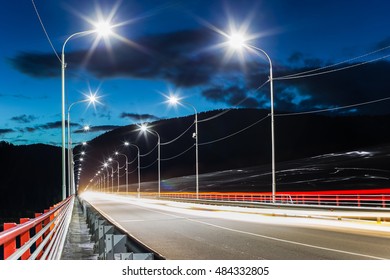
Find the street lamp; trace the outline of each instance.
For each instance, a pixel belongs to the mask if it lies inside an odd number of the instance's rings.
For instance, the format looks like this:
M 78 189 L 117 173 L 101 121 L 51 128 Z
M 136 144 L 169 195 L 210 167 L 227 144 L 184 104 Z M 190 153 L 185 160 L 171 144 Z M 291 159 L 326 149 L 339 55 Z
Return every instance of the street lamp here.
M 120 155 L 125 157 L 125 165 L 126 181 L 126 193 L 128 193 L 128 157 L 124 154 L 117 152 L 115 152 L 115 155 L 118 155 L 116 156 Z
M 139 199 L 140 197 L 141 186 L 140 177 L 140 150 L 138 146 L 134 144 L 130 143 L 126 141 L 124 144 L 126 146 L 132 146 L 136 148 L 137 150 L 137 156 L 138 160 L 137 164 L 138 178 L 138 182 L 137 195 Z
M 108 166 L 110 165 L 106 162 L 102 165 L 106 168 L 107 174 L 107 189 L 109 192 L 109 180 L 110 176 L 109 174 L 108 167 L 111 167 L 112 172 L 111 175 L 112 181 L 111 183 L 112 193 L 114 193 L 113 188 L 114 188 L 113 185 L 113 175 L 114 171 L 112 166 Z
M 272 202 L 275 203 L 276 187 L 275 163 L 275 149 L 274 126 L 274 105 L 273 82 L 273 77 L 272 62 L 268 54 L 262 49 L 246 44 L 246 38 L 241 34 L 237 33 L 229 36 L 228 35 L 230 47 L 236 49 L 240 49 L 245 48 L 251 50 L 256 50 L 256 54 L 258 55 L 258 51 L 265 55 L 269 63 L 269 71 L 270 91 L 271 119 L 271 138 L 272 152 L 271 150 L 272 156 Z
M 120 176 L 119 171 L 120 169 L 119 162 L 110 157 L 108 160 L 110 161 L 108 162 L 116 162 L 117 164 L 117 180 L 118 178 L 117 192 L 119 192 L 120 180 Z
M 192 135 L 195 140 L 196 167 L 196 199 L 199 199 L 199 168 L 198 149 L 198 138 L 199 140 L 198 133 L 198 114 L 196 108 L 191 104 L 187 102 L 181 101 L 176 96 L 172 95 L 168 97 L 168 99 L 169 103 L 173 105 L 179 104 L 186 105 L 190 107 L 194 110 L 195 116 L 195 122 L 194 120 L 195 126 L 195 133 Z
M 98 102 L 98 98 L 95 94 L 91 94 L 85 99 L 74 102 L 73 103 L 69 105 L 68 110 L 67 116 L 68 140 L 67 144 L 68 152 L 68 194 L 74 194 L 75 188 L 74 190 L 73 182 L 71 174 L 72 170 L 73 170 L 71 165 L 73 157 L 72 142 L 71 138 L 70 121 L 70 112 L 72 107 L 76 104 L 89 102 L 89 104 L 95 104 L 95 102 Z M 89 131 L 91 128 L 87 125 L 85 126 L 84 127 L 84 131 Z
M 72 38 L 91 34 L 96 33 L 101 34 L 100 37 L 109 34 L 109 30 L 110 30 L 108 22 L 101 22 L 95 25 L 95 30 L 84 31 L 75 33 L 71 35 L 67 38 L 63 44 L 62 48 L 61 61 L 61 65 L 62 95 L 62 114 L 61 112 L 62 118 L 62 199 L 64 200 L 66 197 L 66 168 L 65 135 L 65 69 L 67 65 L 65 61 L 65 48 L 68 41 Z
M 157 136 L 158 140 L 157 147 L 158 145 L 158 197 L 160 197 L 161 189 L 161 169 L 160 162 L 161 164 L 160 155 L 160 136 L 156 131 L 149 128 L 146 124 L 142 124 L 140 127 L 140 130 L 143 132 L 148 132 Z

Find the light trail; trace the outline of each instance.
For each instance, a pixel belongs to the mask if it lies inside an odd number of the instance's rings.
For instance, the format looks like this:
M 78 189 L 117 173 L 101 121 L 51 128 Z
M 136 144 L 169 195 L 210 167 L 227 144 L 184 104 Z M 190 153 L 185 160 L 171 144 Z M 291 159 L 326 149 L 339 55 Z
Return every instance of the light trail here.
M 351 231 L 355 234 L 371 234 L 376 236 L 381 235 L 389 237 L 390 228 L 386 226 L 382 226 L 364 223 L 358 223 L 346 222 L 318 219 L 308 219 L 285 217 L 272 217 L 263 213 L 264 210 L 268 211 L 271 209 L 248 209 L 236 207 L 215 206 L 201 205 L 190 203 L 183 203 L 157 200 L 147 199 L 136 199 L 114 195 L 105 195 L 93 193 L 86 193 L 82 195 L 87 201 L 92 200 L 99 202 L 106 200 L 122 203 L 128 203 L 145 211 L 157 213 L 168 217 L 202 225 L 207 227 L 211 227 L 226 231 L 233 232 L 242 235 L 247 235 L 278 242 L 319 250 L 372 259 L 386 259 L 380 256 L 355 252 L 348 250 L 343 250 L 329 247 L 270 236 L 236 228 L 220 225 L 215 222 L 204 221 L 197 218 L 212 218 L 232 220 L 236 220 L 241 222 L 262 223 L 266 223 L 285 226 L 300 226 L 321 228 L 327 230 L 338 228 L 345 233 L 346 229 Z M 127 220 L 114 221 L 112 223 L 119 225 Z
M 385 213 L 377 213 L 370 211 L 337 211 L 304 209 L 260 208 L 248 208 L 233 206 L 221 206 L 191 203 L 186 202 L 166 201 L 150 199 L 138 199 L 126 196 L 102 194 L 90 192 L 82 193 L 82 197 L 88 201 L 88 198 L 99 199 L 107 199 L 123 203 L 127 203 L 138 206 L 163 211 L 167 211 L 175 213 L 193 215 L 201 217 L 208 217 L 257 223 L 265 223 L 277 225 L 294 226 L 298 225 L 315 227 L 322 226 L 342 229 L 361 230 L 369 231 L 373 233 L 390 233 L 390 224 L 385 223 L 379 224 L 375 221 L 352 220 L 352 218 L 369 218 L 376 219 L 378 215 L 381 217 L 390 218 L 390 211 Z M 339 218 L 351 218 L 349 219 L 339 220 Z

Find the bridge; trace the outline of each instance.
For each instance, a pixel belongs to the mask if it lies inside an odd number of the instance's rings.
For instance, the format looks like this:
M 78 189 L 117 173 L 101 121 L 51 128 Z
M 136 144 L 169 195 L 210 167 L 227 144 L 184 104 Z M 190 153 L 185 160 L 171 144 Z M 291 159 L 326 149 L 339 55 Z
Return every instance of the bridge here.
M 5 224 L 4 231 L 0 233 L 0 243 L 4 259 L 115 259 L 224 260 L 253 260 L 304 259 L 357 260 L 390 259 L 390 226 L 390 196 L 383 194 L 307 195 L 277 195 L 272 202 L 271 194 L 209 194 L 201 193 L 197 199 L 194 194 L 176 194 L 162 193 L 160 197 L 156 194 L 144 194 L 139 198 L 136 193 L 86 191 L 79 196 L 71 196 L 32 219 L 22 219 L 20 224 Z M 82 229 L 75 234 L 76 238 L 72 237 L 72 227 Z M 83 252 L 75 252 L 74 248 L 82 248 Z

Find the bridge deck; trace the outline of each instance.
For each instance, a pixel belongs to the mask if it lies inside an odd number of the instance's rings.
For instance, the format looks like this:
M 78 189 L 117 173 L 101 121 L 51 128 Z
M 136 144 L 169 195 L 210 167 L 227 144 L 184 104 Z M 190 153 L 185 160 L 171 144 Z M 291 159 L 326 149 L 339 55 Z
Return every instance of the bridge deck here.
M 84 198 L 128 233 L 149 246 L 168 259 L 318 259 L 390 259 L 390 235 L 387 226 L 371 224 L 373 230 L 362 229 L 359 221 L 354 227 L 349 226 L 348 222 L 334 220 L 328 221 L 313 220 L 303 218 L 273 217 L 261 215 L 229 212 L 225 210 L 220 211 L 204 209 L 198 206 L 187 207 L 185 203 L 171 207 L 172 202 L 166 201 L 159 201 L 151 202 L 123 197 L 98 194 Z M 361 222 L 363 227 L 366 222 Z

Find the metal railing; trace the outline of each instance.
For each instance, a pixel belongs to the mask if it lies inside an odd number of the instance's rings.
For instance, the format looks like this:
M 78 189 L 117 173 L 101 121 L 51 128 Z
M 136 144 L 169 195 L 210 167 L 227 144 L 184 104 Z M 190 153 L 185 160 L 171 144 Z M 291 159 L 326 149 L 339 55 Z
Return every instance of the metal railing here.
M 51 259 L 60 259 L 70 220 L 75 196 L 71 196 L 52 207 L 43 214 L 36 214 L 35 219 L 22 218 L 20 224 L 12 223 L 4 223 L 4 232 L 0 232 L 0 247 L 3 247 L 4 260 L 15 260 L 20 259 L 25 260 L 38 259 L 42 260 Z
M 336 206 L 353 207 L 365 207 L 388 208 L 390 207 L 390 194 L 374 194 L 370 195 L 366 194 L 331 194 L 333 195 L 325 194 L 281 194 L 275 196 L 275 203 L 281 204 L 300 205 Z M 204 200 L 226 201 L 243 202 L 266 203 L 272 203 L 272 194 L 247 193 L 199 193 L 199 199 Z M 161 198 L 188 199 L 196 199 L 195 193 L 161 193 Z

